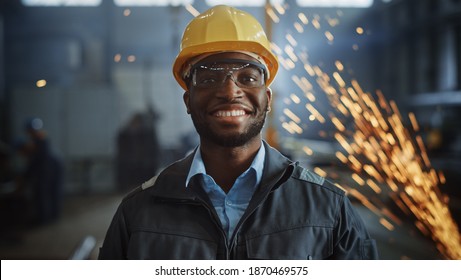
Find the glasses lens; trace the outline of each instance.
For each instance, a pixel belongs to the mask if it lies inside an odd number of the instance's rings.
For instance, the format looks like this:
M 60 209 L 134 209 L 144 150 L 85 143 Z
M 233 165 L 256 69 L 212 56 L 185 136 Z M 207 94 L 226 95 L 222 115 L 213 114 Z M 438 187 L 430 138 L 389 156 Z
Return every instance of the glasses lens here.
M 200 88 L 216 88 L 222 86 L 227 79 L 228 78 L 232 79 L 240 88 L 255 88 L 264 85 L 264 72 L 262 68 L 255 64 L 247 62 L 244 63 L 216 63 L 205 65 L 197 65 L 192 71 L 192 78 L 193 86 Z

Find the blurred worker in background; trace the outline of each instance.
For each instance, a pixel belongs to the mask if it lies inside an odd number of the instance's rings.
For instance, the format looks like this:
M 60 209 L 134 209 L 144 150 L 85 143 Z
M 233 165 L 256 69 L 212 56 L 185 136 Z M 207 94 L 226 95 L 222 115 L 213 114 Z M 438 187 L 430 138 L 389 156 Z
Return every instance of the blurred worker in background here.
M 99 259 L 377 259 L 377 248 L 343 190 L 285 157 L 263 140 L 261 133 L 267 114 L 271 107 L 271 91 L 269 87 L 275 77 L 278 67 L 277 57 L 271 52 L 269 42 L 259 22 L 248 13 L 228 6 L 220 5 L 211 8 L 192 20 L 184 32 L 180 51 L 173 65 L 174 76 L 184 91 L 183 100 L 200 138 L 200 144 L 191 155 L 171 165 L 125 197 L 114 216 L 99 255 Z
M 62 209 L 63 183 L 63 168 L 62 163 L 58 157 L 52 152 L 45 130 L 43 128 L 43 121 L 39 118 L 32 118 L 26 121 L 25 126 L 26 132 L 30 138 L 30 142 L 27 143 L 27 154 L 28 161 L 26 169 L 23 176 L 25 187 L 31 189 L 33 204 L 32 208 L 34 213 L 33 222 L 38 225 L 49 223 L 55 221 L 59 218 Z
M 152 173 L 157 171 L 161 158 L 160 151 L 155 123 L 158 117 L 152 109 L 147 112 L 140 112 L 133 115 L 127 124 L 119 132 L 117 138 L 117 160 L 116 162 L 117 170 L 116 174 L 117 178 L 118 189 L 124 192 L 128 189 L 131 189 L 152 177 Z

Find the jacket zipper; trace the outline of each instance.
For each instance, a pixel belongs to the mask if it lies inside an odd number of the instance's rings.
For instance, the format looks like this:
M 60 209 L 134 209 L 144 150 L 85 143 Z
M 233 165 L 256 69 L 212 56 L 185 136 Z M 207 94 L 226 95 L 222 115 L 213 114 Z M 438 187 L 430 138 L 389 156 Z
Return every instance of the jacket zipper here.
M 222 237 L 224 241 L 225 249 L 224 255 L 226 256 L 226 260 L 229 260 L 229 244 L 228 240 L 227 235 L 222 227 L 218 217 L 217 216 L 215 212 L 205 201 L 200 198 L 198 198 L 196 199 L 200 202 L 199 204 L 206 208 L 213 221 L 213 222 L 217 228 L 218 228 L 221 233 L 221 237 Z
M 256 211 L 256 209 L 260 207 L 270 194 L 274 192 L 276 187 L 277 187 L 284 182 L 281 182 L 282 178 L 286 176 L 287 169 L 286 168 L 282 175 L 278 177 L 275 183 L 269 188 L 270 190 L 257 202 L 256 206 L 252 208 L 248 214 L 243 216 L 241 221 L 238 224 L 232 235 L 232 237 L 230 241 L 230 249 L 229 254 L 232 254 L 232 258 L 235 255 L 234 248 L 237 235 L 240 229 L 245 223 L 248 218 Z M 228 256 L 229 260 L 231 256 Z

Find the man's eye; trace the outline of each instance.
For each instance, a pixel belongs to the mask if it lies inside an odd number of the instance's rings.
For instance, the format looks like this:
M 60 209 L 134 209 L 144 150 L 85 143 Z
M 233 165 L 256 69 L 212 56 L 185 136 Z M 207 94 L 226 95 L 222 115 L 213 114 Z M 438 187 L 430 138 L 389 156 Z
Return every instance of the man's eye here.
M 215 83 L 216 81 L 215 79 L 211 78 L 207 79 L 200 80 L 200 83 L 203 84 Z
M 244 82 L 245 81 L 252 82 L 257 81 L 257 78 L 250 76 L 247 76 L 243 77 Z
M 201 77 L 197 79 L 199 84 L 212 84 L 217 82 L 217 79 L 216 78 L 211 76 L 206 76 L 208 77 Z
M 242 83 L 249 84 L 258 82 L 258 78 L 254 76 L 250 75 L 242 75 L 240 76 L 239 77 L 239 81 Z
M 248 68 L 243 69 L 240 71 L 239 72 L 238 80 L 243 83 L 255 83 L 260 81 L 261 77 L 261 72 L 256 69 L 250 68 L 252 67 L 246 67 Z

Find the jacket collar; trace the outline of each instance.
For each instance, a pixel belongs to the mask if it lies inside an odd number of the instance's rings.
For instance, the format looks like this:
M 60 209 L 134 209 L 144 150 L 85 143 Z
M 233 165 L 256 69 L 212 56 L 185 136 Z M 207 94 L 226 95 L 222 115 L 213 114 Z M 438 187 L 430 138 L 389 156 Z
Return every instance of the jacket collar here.
M 183 188 L 195 154 L 197 151 L 197 147 L 193 153 L 178 161 L 172 164 L 160 173 L 155 183 L 155 186 L 146 190 L 153 196 L 173 199 L 192 200 L 196 200 L 198 194 L 191 188 Z M 279 181 L 286 176 L 291 175 L 293 162 L 284 156 L 278 151 L 271 147 L 267 142 L 263 141 L 266 151 L 264 168 L 260 186 L 254 195 L 268 193 L 275 185 Z
M 261 185 L 264 186 L 271 186 L 276 183 L 285 172 L 286 171 L 292 171 L 290 167 L 294 162 L 284 156 L 277 150 L 270 146 L 267 142 L 263 141 L 266 149 L 266 154 L 265 163 Z

